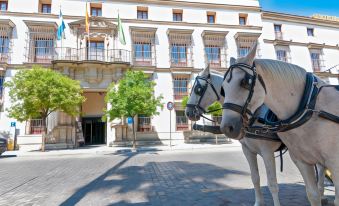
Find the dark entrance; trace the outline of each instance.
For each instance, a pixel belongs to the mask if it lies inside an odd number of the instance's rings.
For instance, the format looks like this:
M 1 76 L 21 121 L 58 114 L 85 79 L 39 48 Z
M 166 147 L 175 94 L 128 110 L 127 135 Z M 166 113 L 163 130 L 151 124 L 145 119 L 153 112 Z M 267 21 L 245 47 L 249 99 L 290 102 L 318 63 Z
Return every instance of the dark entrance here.
M 90 118 L 84 117 L 86 118 L 82 118 L 82 124 L 85 142 L 85 144 L 105 144 L 106 142 L 106 123 L 104 122 L 102 122 L 101 117 L 96 117 Z

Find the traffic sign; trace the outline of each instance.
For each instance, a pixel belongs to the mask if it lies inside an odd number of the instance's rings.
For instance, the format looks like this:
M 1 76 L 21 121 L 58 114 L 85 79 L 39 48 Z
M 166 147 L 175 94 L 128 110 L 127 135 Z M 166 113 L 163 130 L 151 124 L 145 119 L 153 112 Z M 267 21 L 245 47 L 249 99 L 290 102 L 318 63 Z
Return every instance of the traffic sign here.
M 16 122 L 11 122 L 11 127 L 16 127 Z
M 169 110 L 173 110 L 174 106 L 174 103 L 170 101 L 167 103 L 167 109 Z
M 127 119 L 127 123 L 130 124 L 132 124 L 133 121 L 132 117 L 128 117 Z

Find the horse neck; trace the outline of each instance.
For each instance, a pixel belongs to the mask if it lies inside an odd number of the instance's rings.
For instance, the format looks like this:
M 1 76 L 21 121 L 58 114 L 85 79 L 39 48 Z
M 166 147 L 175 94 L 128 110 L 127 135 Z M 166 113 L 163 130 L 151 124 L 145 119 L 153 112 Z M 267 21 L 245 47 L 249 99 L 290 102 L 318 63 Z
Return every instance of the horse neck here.
M 216 74 L 212 73 L 210 73 L 210 78 L 211 82 L 215 88 L 217 93 L 218 93 L 220 98 L 219 101 L 222 104 L 224 101 L 224 97 L 220 95 L 221 88 L 223 83 L 223 76 L 221 75 Z
M 279 119 L 286 119 L 290 117 L 297 112 L 299 104 L 302 98 L 304 91 L 305 84 L 305 79 L 297 81 L 293 81 L 282 78 L 279 78 L 266 70 L 262 70 L 258 65 L 258 72 L 262 77 L 265 83 L 267 89 L 267 93 L 265 97 L 264 103 L 276 114 Z

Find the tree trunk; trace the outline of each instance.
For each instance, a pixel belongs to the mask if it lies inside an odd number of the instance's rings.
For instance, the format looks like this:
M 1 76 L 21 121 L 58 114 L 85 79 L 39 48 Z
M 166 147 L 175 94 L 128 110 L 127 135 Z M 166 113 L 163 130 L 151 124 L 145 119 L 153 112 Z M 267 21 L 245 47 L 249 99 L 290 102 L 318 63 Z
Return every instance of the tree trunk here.
M 136 136 L 135 127 L 135 123 L 134 118 L 136 117 L 132 117 L 132 122 L 133 136 L 133 148 L 136 149 Z
M 47 133 L 47 126 L 46 119 L 47 119 L 46 117 L 42 117 L 42 125 L 43 129 L 42 138 L 42 144 L 41 151 L 44 152 L 45 152 L 45 145 Z

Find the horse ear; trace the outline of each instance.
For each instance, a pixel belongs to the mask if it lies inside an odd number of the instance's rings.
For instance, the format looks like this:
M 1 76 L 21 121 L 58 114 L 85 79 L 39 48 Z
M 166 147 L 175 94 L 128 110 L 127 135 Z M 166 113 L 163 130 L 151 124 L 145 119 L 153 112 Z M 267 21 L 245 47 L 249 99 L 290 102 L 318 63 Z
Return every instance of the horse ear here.
M 209 65 L 202 71 L 201 76 L 208 76 L 210 73 L 210 65 Z
M 255 42 L 255 43 L 252 47 L 250 51 L 247 56 L 246 56 L 244 60 L 246 64 L 251 65 L 253 64 L 254 60 L 255 56 L 256 58 L 257 46 L 257 42 Z
M 236 63 L 236 59 L 233 57 L 231 57 L 230 60 L 230 65 L 234 65 Z

